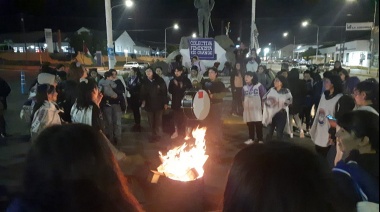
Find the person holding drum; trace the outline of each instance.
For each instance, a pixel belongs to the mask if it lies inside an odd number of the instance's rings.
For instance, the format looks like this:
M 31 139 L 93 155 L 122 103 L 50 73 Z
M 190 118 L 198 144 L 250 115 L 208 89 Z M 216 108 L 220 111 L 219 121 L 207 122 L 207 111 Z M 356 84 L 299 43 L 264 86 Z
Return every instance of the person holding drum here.
M 183 111 L 181 108 L 181 103 L 186 91 L 192 88 L 192 84 L 190 80 L 183 74 L 184 71 L 183 66 L 177 66 L 174 72 L 174 78 L 170 80 L 169 87 L 169 92 L 172 96 L 172 103 L 171 108 L 173 111 L 173 118 L 175 130 L 171 137 L 171 139 L 173 139 L 177 138 L 179 134 L 181 135 L 185 134 L 182 132 L 184 128 L 183 124 L 185 120 L 183 115 Z M 179 131 L 180 128 L 180 133 Z
M 214 143 L 221 142 L 223 138 L 222 133 L 222 123 L 221 119 L 223 110 L 223 99 L 225 96 L 225 86 L 223 82 L 218 79 L 218 72 L 216 68 L 212 67 L 207 69 L 209 79 L 203 80 L 202 85 L 203 90 L 207 91 L 209 95 L 211 101 L 211 105 L 210 112 L 206 118 L 205 123 L 208 129 L 208 140 Z

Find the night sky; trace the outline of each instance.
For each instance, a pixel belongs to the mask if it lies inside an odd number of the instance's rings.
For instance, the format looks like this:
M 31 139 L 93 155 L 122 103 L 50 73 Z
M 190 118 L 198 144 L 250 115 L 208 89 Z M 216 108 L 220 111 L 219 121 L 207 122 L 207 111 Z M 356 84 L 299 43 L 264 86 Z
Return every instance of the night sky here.
M 320 42 L 325 43 L 346 39 L 369 38 L 369 33 L 358 33 L 354 32 L 346 33 L 339 27 L 322 27 L 326 26 L 343 26 L 346 22 L 362 22 L 373 21 L 374 5 L 374 0 L 357 0 L 353 3 L 347 3 L 347 0 L 257 0 L 256 11 L 256 21 L 259 32 L 259 40 L 261 47 L 271 42 L 279 48 L 292 42 L 295 34 L 296 43 L 314 44 L 316 39 L 316 27 L 300 28 L 300 21 L 307 19 L 320 26 Z M 45 28 L 52 28 L 54 32 L 59 29 L 64 32 L 72 32 L 83 26 L 92 29 L 106 31 L 105 19 L 104 0 L 0 0 L 1 15 L 0 33 L 17 32 L 22 32 L 20 20 L 23 15 L 26 31 L 41 31 Z M 197 30 L 197 12 L 193 5 L 193 0 L 135 0 L 135 6 L 131 10 L 120 7 L 113 9 L 113 30 L 128 30 L 134 40 L 164 42 L 164 29 L 174 23 L 179 23 L 181 29 L 177 31 L 168 30 L 168 43 L 179 43 L 180 37 L 190 35 Z M 241 27 L 242 41 L 249 42 L 251 11 L 252 0 L 215 0 L 216 4 L 212 16 L 212 20 L 215 31 L 210 30 L 210 37 L 221 34 L 222 23 L 231 22 L 231 30 L 230 37 L 236 42 Z M 123 0 L 111 0 L 112 5 L 123 4 Z M 285 39 L 281 36 L 284 31 L 289 31 L 289 38 Z

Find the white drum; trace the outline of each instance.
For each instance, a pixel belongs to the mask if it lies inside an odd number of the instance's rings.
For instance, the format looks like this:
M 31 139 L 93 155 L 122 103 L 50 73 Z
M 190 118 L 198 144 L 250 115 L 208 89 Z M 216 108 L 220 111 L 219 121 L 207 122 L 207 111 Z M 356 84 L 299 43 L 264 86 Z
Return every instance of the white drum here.
M 200 90 L 196 91 L 186 91 L 185 94 L 184 98 L 182 100 L 182 107 L 185 114 L 189 119 L 203 120 L 208 116 L 210 109 L 210 103 L 211 105 L 210 99 L 208 93 L 204 90 Z

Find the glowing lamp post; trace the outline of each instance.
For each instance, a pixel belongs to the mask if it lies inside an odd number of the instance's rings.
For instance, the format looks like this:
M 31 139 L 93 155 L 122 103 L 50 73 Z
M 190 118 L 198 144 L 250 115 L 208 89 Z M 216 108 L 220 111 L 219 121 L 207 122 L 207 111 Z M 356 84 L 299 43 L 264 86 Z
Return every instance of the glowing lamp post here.
M 164 48 L 165 54 L 165 59 L 167 56 L 167 29 L 175 28 L 173 29 L 178 30 L 179 29 L 179 25 L 177 24 L 173 24 L 175 25 L 165 28 L 165 50 Z
M 316 49 L 316 61 L 317 63 L 317 59 L 319 48 L 319 26 L 315 24 L 311 24 L 317 28 L 317 33 L 316 37 L 317 35 L 316 46 L 317 46 Z M 306 27 L 310 24 L 309 21 L 304 21 L 301 23 L 302 27 Z
M 112 9 L 113 9 L 120 6 L 125 6 L 129 8 L 133 6 L 134 4 L 132 0 L 126 0 L 124 4 L 122 4 L 116 5 L 111 7 L 111 0 L 105 0 L 105 5 L 106 23 L 107 43 L 108 61 L 109 69 L 114 68 L 115 61 L 114 48 L 113 42 L 112 23 Z

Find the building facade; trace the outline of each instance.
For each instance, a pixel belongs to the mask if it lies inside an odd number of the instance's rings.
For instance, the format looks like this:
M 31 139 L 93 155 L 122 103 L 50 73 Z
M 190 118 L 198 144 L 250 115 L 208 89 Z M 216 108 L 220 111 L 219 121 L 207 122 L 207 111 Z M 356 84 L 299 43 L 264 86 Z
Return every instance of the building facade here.
M 140 56 L 150 56 L 152 50 L 148 47 L 144 46 L 144 44 L 138 42 L 134 42 L 132 38 L 130 36 L 125 30 L 115 41 L 115 53 L 120 56 L 134 54 Z

